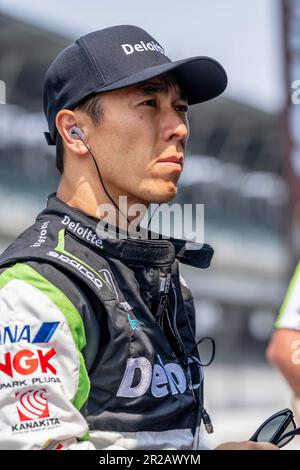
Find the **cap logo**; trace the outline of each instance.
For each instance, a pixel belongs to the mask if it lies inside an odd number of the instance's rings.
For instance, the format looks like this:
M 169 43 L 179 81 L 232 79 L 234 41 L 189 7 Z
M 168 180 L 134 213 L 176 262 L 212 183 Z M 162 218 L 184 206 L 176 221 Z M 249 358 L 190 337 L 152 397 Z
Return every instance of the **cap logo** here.
M 164 50 L 159 44 L 152 41 L 145 44 L 142 40 L 138 43 L 133 45 L 131 44 L 122 44 L 121 46 L 126 55 L 128 55 L 134 53 L 135 51 L 139 52 L 150 51 L 157 51 L 165 55 L 166 55 L 165 51 Z

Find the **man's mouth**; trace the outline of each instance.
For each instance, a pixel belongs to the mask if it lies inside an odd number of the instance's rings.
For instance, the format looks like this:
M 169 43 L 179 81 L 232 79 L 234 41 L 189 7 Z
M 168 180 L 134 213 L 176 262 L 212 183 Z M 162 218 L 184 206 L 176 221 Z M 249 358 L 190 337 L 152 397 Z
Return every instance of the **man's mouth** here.
M 171 156 L 163 158 L 157 161 L 158 164 L 171 167 L 176 168 L 181 171 L 183 167 L 183 164 L 184 160 L 183 156 L 179 155 L 180 156 Z

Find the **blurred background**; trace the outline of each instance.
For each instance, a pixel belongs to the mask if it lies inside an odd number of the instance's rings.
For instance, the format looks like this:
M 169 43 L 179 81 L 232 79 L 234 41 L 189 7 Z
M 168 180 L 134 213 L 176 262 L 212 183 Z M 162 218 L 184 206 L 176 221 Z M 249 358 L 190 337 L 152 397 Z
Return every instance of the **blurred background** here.
M 45 143 L 43 133 L 47 128 L 42 109 L 42 88 L 45 71 L 58 52 L 79 36 L 94 30 L 118 24 L 135 24 L 145 29 L 162 43 L 172 60 L 195 55 L 212 56 L 222 63 L 228 74 L 229 84 L 225 93 L 217 99 L 190 108 L 191 135 L 186 163 L 175 202 L 205 204 L 205 241 L 214 247 L 215 255 L 211 268 L 200 272 L 182 265 L 182 273 L 193 291 L 197 312 L 197 336 L 211 335 L 217 342 L 216 360 L 206 371 L 206 404 L 214 423 L 215 433 L 206 440 L 212 446 L 226 440 L 241 440 L 249 438 L 262 421 L 274 412 L 290 406 L 291 392 L 279 374 L 266 363 L 265 350 L 291 274 L 298 259 L 300 247 L 300 184 L 300 106 L 291 103 L 292 82 L 300 77 L 300 4 L 295 0 L 225 0 L 190 0 L 184 4 L 178 0 L 151 1 L 121 0 L 106 1 L 52 0 L 46 3 L 35 0 L 0 0 L 0 126 L 0 252 L 23 230 L 33 222 L 37 213 L 45 206 L 47 194 L 56 190 L 59 177 L 54 164 L 56 151 Z M 287 447 L 300 447 L 295 441 Z

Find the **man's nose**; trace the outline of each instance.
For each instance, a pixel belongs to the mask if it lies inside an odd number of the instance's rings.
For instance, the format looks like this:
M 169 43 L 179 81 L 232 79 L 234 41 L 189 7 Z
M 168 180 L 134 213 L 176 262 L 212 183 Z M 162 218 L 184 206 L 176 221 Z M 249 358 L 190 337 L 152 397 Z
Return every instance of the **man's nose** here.
M 187 119 L 185 119 L 181 116 L 179 116 L 174 110 L 174 113 L 171 112 L 167 118 L 165 115 L 165 118 L 162 132 L 163 134 L 163 139 L 167 142 L 172 140 L 175 141 L 185 141 L 188 137 L 189 131 Z

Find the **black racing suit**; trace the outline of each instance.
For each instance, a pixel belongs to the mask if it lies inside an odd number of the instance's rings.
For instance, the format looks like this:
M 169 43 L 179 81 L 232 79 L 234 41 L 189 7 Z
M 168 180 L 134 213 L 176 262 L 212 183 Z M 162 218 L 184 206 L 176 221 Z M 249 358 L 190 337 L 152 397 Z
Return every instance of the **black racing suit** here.
M 206 244 L 200 250 L 188 249 L 184 241 L 176 239 L 142 239 L 113 237 L 109 230 L 97 229 L 97 220 L 59 200 L 55 194 L 50 194 L 47 206 L 37 217 L 35 223 L 21 234 L 0 257 L 0 418 L 0 447 L 5 448 L 25 449 L 58 448 L 135 449 L 192 449 L 202 448 L 199 442 L 199 431 L 203 406 L 203 376 L 195 341 L 195 314 L 192 296 L 184 280 L 179 274 L 179 261 L 201 269 L 209 266 L 214 251 Z

